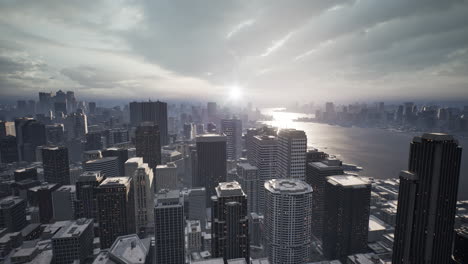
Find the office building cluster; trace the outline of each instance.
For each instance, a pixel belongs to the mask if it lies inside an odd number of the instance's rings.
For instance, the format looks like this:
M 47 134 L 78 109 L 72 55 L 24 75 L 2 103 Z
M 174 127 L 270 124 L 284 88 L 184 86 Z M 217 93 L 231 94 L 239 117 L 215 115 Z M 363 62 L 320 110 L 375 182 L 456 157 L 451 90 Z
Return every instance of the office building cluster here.
M 347 164 L 333 156 L 308 146 L 308 136 L 305 131 L 290 128 L 284 129 L 258 125 L 253 110 L 234 112 L 213 102 L 206 105 L 171 104 L 159 101 L 134 101 L 123 107 L 104 107 L 92 102 L 78 101 L 72 91 L 54 93 L 39 93 L 39 101 L 18 102 L 17 107 L 1 113 L 0 133 L 0 261 L 7 263 L 84 263 L 107 264 L 119 263 L 184 264 L 192 263 L 253 264 L 444 263 L 467 263 L 467 243 L 468 201 L 457 201 L 462 150 L 454 136 L 440 133 L 426 133 L 410 141 L 409 167 L 401 172 L 398 179 L 379 180 L 361 175 L 358 167 Z M 334 105 L 329 102 L 324 113 L 318 113 L 317 117 L 328 121 L 350 115 L 336 113 Z M 424 109 L 417 111 L 408 103 L 402 119 L 417 123 Z M 353 113 L 351 106 L 346 113 Z

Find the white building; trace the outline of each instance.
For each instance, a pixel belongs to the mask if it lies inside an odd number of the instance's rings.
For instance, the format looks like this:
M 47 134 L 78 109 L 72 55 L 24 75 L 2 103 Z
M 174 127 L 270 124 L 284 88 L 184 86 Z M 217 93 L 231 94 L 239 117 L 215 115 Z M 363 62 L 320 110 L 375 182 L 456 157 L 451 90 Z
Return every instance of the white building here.
M 165 165 L 157 165 L 156 170 L 156 175 L 155 179 L 156 185 L 156 192 L 158 192 L 163 189 L 165 189 L 172 190 L 177 189 L 177 167 L 175 163 L 171 162 L 170 162 Z
M 306 154 L 307 150 L 307 137 L 304 131 L 293 129 L 281 129 L 278 134 L 278 153 L 277 174 L 277 178 L 291 178 L 304 180 L 305 178 Z
M 310 261 L 312 250 L 312 234 L 311 230 L 312 210 L 312 187 L 305 182 L 295 179 L 274 179 L 263 184 L 266 190 L 265 195 L 266 201 L 264 223 L 265 221 L 265 233 L 267 254 L 272 264 L 295 264 L 306 263 Z

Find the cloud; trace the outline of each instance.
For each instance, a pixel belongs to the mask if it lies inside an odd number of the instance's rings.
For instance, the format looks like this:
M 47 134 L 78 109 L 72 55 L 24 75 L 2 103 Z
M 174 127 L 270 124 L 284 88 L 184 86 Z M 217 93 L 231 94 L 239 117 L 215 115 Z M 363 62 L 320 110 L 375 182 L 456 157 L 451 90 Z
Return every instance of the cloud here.
M 0 88 L 3 95 L 29 95 L 36 90 L 52 90 L 58 87 L 73 89 L 78 95 L 117 98 L 147 98 L 156 94 L 164 98 L 213 100 L 221 97 L 232 84 L 242 85 L 246 95 L 253 100 L 273 103 L 284 103 L 286 90 L 289 100 L 354 100 L 387 98 L 392 99 L 402 95 L 412 97 L 423 95 L 436 99 L 440 97 L 468 98 L 467 64 L 468 36 L 468 2 L 460 0 L 406 0 L 381 1 L 369 0 L 285 1 L 267 0 L 245 1 L 230 0 L 172 1 L 135 0 L 73 1 L 45 0 L 32 2 L 8 1 L 0 2 L 0 67 Z

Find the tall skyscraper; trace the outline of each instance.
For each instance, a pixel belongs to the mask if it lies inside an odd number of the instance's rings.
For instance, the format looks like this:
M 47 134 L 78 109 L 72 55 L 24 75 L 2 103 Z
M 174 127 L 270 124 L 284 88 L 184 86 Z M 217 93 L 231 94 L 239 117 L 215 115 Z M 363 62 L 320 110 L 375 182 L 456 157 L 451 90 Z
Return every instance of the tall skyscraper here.
M 167 189 L 172 190 L 177 189 L 178 180 L 177 173 L 177 167 L 175 163 L 171 162 L 168 163 L 164 165 L 159 165 L 156 167 L 155 174 L 155 186 L 156 192 L 158 192 L 163 189 Z
M 185 234 L 184 203 L 182 194 L 179 191 L 173 190 L 171 191 L 161 192 L 157 194 L 156 198 L 154 211 L 155 229 L 155 259 L 157 264 L 161 263 L 170 264 L 185 264 Z
M 78 178 L 76 182 L 76 196 L 75 207 L 75 214 L 76 218 L 84 218 L 93 219 L 97 220 L 97 214 L 98 210 L 97 205 L 97 188 L 101 183 L 104 179 L 104 178 L 99 171 L 91 171 L 82 173 Z
M 196 138 L 197 158 L 197 176 L 196 187 L 205 187 L 207 195 L 207 204 L 211 203 L 210 196 L 216 195 L 215 188 L 220 182 L 224 182 L 226 179 L 226 139 L 225 135 L 211 134 L 204 134 Z
M 184 197 L 184 201 L 185 215 L 187 219 L 192 220 L 199 220 L 201 225 L 202 230 L 205 230 L 206 218 L 206 208 L 207 210 L 206 201 L 206 191 L 204 187 L 199 188 L 183 189 L 182 193 Z
M 28 223 L 26 219 L 26 209 L 27 205 L 25 200 L 24 200 L 19 197 L 14 196 L 10 196 L 4 198 L 0 200 L 0 228 L 4 228 L 7 229 L 7 232 L 17 232 L 24 228 Z
M 208 120 L 212 122 L 216 120 L 215 119 L 217 115 L 217 106 L 216 102 L 208 102 L 207 105 L 207 110 Z
M 397 215 L 392 263 L 436 263 L 440 264 L 451 263 L 451 253 L 453 233 L 462 150 L 457 141 L 450 135 L 435 133 L 430 133 L 415 137 L 410 145 L 409 164 L 409 170 L 401 173 L 400 178 Z
M 315 237 L 320 240 L 322 239 L 324 215 L 325 193 L 326 177 L 334 175 L 340 175 L 344 173 L 341 160 L 330 159 L 319 162 L 311 162 L 307 164 L 306 169 L 306 181 L 313 189 L 314 193 L 313 197 L 312 210 L 313 215 L 312 222 L 312 232 Z
M 168 128 L 167 103 L 158 101 L 154 102 L 149 101 L 147 102 L 130 102 L 130 121 L 132 125 L 137 126 L 142 122 L 147 122 L 145 121 L 154 122 L 159 127 L 160 135 L 160 146 L 166 145 L 169 143 Z
M 60 187 L 60 184 L 54 183 L 42 183 L 41 185 L 29 188 L 27 194 L 29 206 L 36 207 L 39 209 L 39 221 L 45 224 L 49 223 L 53 216 L 52 193 Z
M 150 168 L 154 169 L 157 165 L 161 164 L 161 154 L 160 133 L 159 126 L 151 122 L 143 122 L 137 127 L 136 132 L 135 138 L 136 142 L 136 157 L 142 157 L 144 162 L 148 164 Z
M 116 177 L 105 179 L 97 188 L 97 203 L 98 209 L 99 235 L 101 244 L 101 248 L 105 249 L 110 247 L 116 238 L 119 236 L 135 233 L 135 224 L 134 220 L 135 216 L 133 196 L 132 180 L 128 177 Z
M 8 163 L 17 162 L 19 158 L 18 153 L 17 140 L 15 136 L 8 136 L 0 138 L 0 161 L 3 163 Z
M 323 255 L 329 259 L 342 259 L 357 253 L 362 253 L 366 250 L 368 241 L 368 231 L 370 208 L 370 201 L 371 183 L 356 176 L 346 175 L 328 176 L 325 189 L 325 206 L 323 238 Z
M 278 152 L 277 169 L 276 178 L 293 178 L 303 180 L 305 179 L 306 153 L 307 151 L 307 137 L 304 131 L 292 129 L 281 129 L 278 134 Z
M 253 212 L 258 212 L 258 196 L 259 184 L 258 171 L 257 167 L 253 166 L 248 163 L 239 163 L 237 166 L 237 172 L 239 184 L 242 186 L 242 190 L 246 193 L 247 197 L 247 206 L 249 214 Z
M 45 125 L 41 123 L 36 120 L 29 118 L 20 118 L 15 120 L 16 137 L 18 148 L 19 158 L 21 161 L 25 161 L 32 162 L 36 161 L 36 147 L 44 145 L 47 143 Z
M 52 108 L 52 93 L 43 92 L 39 92 L 39 107 L 38 112 L 44 114 L 48 113 Z
M 216 196 L 212 196 L 212 217 L 211 221 L 212 225 L 212 250 L 211 252 L 214 257 L 222 257 L 226 261 L 230 259 L 244 258 L 248 263 L 250 250 L 249 237 L 247 203 L 247 198 L 238 182 L 221 182 L 216 188 Z
M 81 263 L 85 263 L 86 260 L 93 255 L 94 228 L 92 219 L 82 218 L 71 222 L 66 226 L 61 228 L 52 238 L 52 250 L 54 258 L 54 263 L 61 264 L 73 263 L 76 259 Z
M 125 166 L 125 175 L 132 178 L 134 193 L 136 229 L 140 234 L 145 234 L 147 229 L 152 230 L 154 225 L 154 216 L 153 212 L 154 204 L 154 183 L 153 170 L 145 163 L 143 163 L 143 159 L 139 157 L 135 157 L 126 161 Z
M 100 150 L 103 148 L 103 144 L 102 133 L 100 132 L 90 132 L 86 134 L 86 140 L 85 149 L 86 151 L 95 150 Z
M 102 156 L 105 157 L 117 157 L 118 166 L 118 170 L 119 176 L 126 175 L 125 172 L 125 163 L 128 159 L 129 157 L 128 153 L 128 149 L 120 148 L 108 148 L 102 151 Z
M 224 133 L 226 135 L 227 143 L 227 158 L 231 160 L 236 160 L 241 157 L 242 151 L 242 121 L 239 119 L 221 119 L 221 133 Z
M 264 219 L 265 223 L 265 233 L 267 254 L 271 264 L 297 264 L 311 262 L 312 245 L 311 232 L 312 204 L 312 188 L 305 182 L 295 179 L 274 179 L 267 181 L 264 185 L 266 192 L 266 197 L 265 215 Z
M 74 219 L 75 215 L 75 211 L 76 191 L 76 186 L 72 185 L 63 185 L 52 193 L 52 201 L 54 216 L 54 220 L 59 221 L 70 220 Z
M 47 143 L 53 145 L 62 145 L 65 143 L 65 139 L 64 128 L 63 124 L 54 124 L 50 125 L 46 125 L 46 133 Z
M 87 115 L 81 112 L 76 112 L 68 115 L 67 116 L 64 123 L 65 129 L 67 133 L 67 137 L 69 140 L 74 139 L 80 139 L 84 138 L 88 131 L 87 128 Z
M 277 152 L 277 139 L 273 136 L 262 135 L 258 136 L 254 136 L 252 140 L 253 146 L 251 156 L 248 161 L 249 163 L 258 168 L 259 185 L 258 200 L 258 212 L 263 214 L 265 205 L 265 189 L 262 187 L 266 181 L 276 178 Z
M 42 154 L 44 174 L 44 178 L 46 182 L 53 183 L 57 183 L 62 185 L 66 185 L 70 184 L 70 175 L 68 153 L 68 148 L 64 147 L 49 146 L 42 149 Z

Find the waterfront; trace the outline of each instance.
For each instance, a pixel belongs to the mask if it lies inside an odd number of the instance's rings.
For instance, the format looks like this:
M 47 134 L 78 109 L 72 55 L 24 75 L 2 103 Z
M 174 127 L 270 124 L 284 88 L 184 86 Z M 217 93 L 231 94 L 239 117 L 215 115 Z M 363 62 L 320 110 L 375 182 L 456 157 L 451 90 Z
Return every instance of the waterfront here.
M 347 163 L 352 163 L 362 167 L 361 175 L 381 179 L 396 178 L 401 170 L 406 170 L 408 162 L 409 145 L 413 137 L 422 133 L 399 132 L 375 128 L 346 127 L 334 126 L 326 124 L 306 122 L 293 122 L 293 120 L 299 117 L 308 117 L 304 114 L 274 111 L 278 109 L 264 109 L 262 112 L 273 117 L 273 121 L 265 121 L 264 123 L 281 128 L 295 128 L 306 132 L 308 140 L 308 146 L 317 148 L 337 157 Z M 468 199 L 468 177 L 467 173 L 468 159 L 468 139 L 459 139 L 459 143 L 463 148 L 461 173 L 460 178 L 459 199 Z

